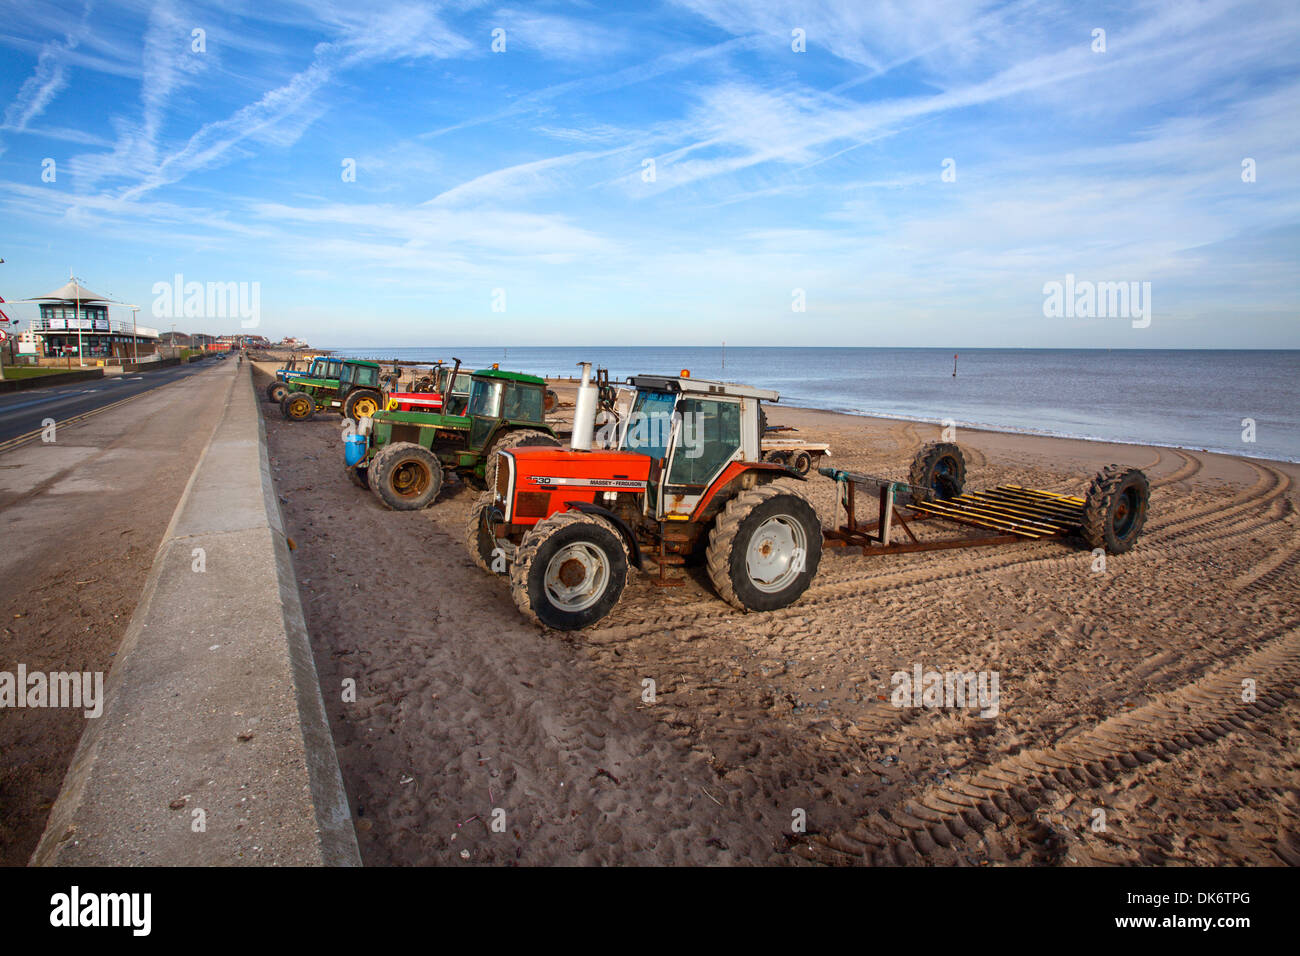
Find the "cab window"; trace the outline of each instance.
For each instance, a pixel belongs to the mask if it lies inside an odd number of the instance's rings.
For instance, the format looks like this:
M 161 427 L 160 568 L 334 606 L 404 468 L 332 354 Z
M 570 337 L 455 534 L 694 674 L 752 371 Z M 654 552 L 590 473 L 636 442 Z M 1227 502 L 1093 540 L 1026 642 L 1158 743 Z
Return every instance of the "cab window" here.
M 623 450 L 643 454 L 655 459 L 661 459 L 667 457 L 667 445 L 670 437 L 673 412 L 677 395 L 667 392 L 640 391 L 637 395 L 624 432 Z
M 741 406 L 737 403 L 705 399 L 685 398 L 679 406 L 682 422 L 668 478 L 669 485 L 705 486 L 737 452 L 741 445 Z
M 503 418 L 513 421 L 533 421 L 540 422 L 542 418 L 542 394 L 539 388 L 514 384 L 506 387 Z
M 475 379 L 472 384 L 468 411 L 471 416 L 499 417 L 500 411 L 502 388 L 502 382 L 488 379 Z
M 352 381 L 359 385 L 373 387 L 377 386 L 378 380 L 378 369 L 370 366 L 354 366 Z

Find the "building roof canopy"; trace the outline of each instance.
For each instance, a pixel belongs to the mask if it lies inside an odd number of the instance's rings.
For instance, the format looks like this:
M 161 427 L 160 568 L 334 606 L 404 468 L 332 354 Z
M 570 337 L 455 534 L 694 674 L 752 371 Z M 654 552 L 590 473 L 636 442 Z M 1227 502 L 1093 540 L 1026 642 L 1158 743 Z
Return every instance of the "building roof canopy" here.
M 93 303 L 112 303 L 116 301 L 94 293 L 80 285 L 75 280 L 71 280 L 62 287 L 47 295 L 34 297 L 32 301 L 51 301 Z

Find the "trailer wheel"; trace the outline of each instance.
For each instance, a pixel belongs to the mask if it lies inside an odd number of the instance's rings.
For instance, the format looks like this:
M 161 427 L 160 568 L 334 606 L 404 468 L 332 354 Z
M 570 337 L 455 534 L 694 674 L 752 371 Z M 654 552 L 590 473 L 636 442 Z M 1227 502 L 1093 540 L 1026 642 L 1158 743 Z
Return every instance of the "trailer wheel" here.
M 908 478 L 910 484 L 924 490 L 924 500 L 949 500 L 961 494 L 964 487 L 966 468 L 963 454 L 957 444 L 949 442 L 931 442 L 922 447 L 913 459 Z
M 277 380 L 269 384 L 266 391 L 267 399 L 272 402 L 279 404 L 289 393 L 289 388 L 283 381 Z
M 625 586 L 628 562 L 623 543 L 617 530 L 602 517 L 571 511 L 556 514 L 537 523 L 526 535 L 517 549 L 510 570 L 512 597 L 521 612 L 536 622 L 557 630 L 574 630 L 584 628 L 606 617 L 618 601 Z
M 281 402 L 282 415 L 289 421 L 305 421 L 310 419 L 314 413 L 315 405 L 313 398 L 307 392 L 298 390 L 289 392 Z
M 496 486 L 496 476 L 498 457 L 497 452 L 521 446 L 542 446 L 559 447 L 560 443 L 552 436 L 546 432 L 538 429 L 520 428 L 508 432 L 493 442 L 486 457 L 484 478 L 486 487 L 493 490 Z
M 441 488 L 443 477 L 441 464 L 434 453 L 420 445 L 408 441 L 388 445 L 372 465 L 377 494 L 388 507 L 396 511 L 410 511 L 425 508 L 435 500 Z
M 1150 489 L 1148 480 L 1142 470 L 1111 464 L 1094 477 L 1087 493 L 1081 530 L 1083 538 L 1090 548 L 1102 547 L 1110 554 L 1124 553 L 1133 547 L 1144 525 L 1148 509 Z
M 819 519 L 813 505 L 797 490 L 780 481 L 739 493 L 724 507 L 710 535 L 707 551 L 707 571 L 720 597 L 737 608 L 748 611 L 776 610 L 792 604 L 806 591 L 817 571 L 822 551 L 822 533 Z
M 348 395 L 345 399 L 343 405 L 343 416 L 357 422 L 364 417 L 371 417 L 383 407 L 382 396 L 371 390 L 357 390 Z
M 501 547 L 508 557 L 510 549 L 496 538 L 490 524 L 492 513 L 494 509 L 494 494 L 489 491 L 479 495 L 471 509 L 466 528 L 466 546 L 475 565 L 485 572 L 493 573 L 493 563 L 499 558 L 495 551 Z
M 806 451 L 801 451 L 795 457 L 791 466 L 796 473 L 802 476 L 806 476 L 812 468 L 813 459 L 810 453 Z

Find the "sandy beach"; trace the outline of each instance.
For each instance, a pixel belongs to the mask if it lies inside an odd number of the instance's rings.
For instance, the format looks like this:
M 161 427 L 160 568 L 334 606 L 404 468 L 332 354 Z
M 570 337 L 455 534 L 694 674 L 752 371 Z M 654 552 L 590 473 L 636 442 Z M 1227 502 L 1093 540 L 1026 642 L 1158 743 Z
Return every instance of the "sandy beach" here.
M 1298 466 L 1194 451 L 989 432 L 959 431 L 973 489 L 1007 482 L 1080 495 L 1097 469 L 1114 461 L 1144 468 L 1153 483 L 1149 519 L 1138 546 L 1095 572 L 1092 555 L 1078 542 L 1044 541 L 1005 547 L 872 557 L 828 550 L 812 587 L 793 607 L 746 615 L 717 599 L 701 569 L 689 567 L 686 587 L 656 590 L 634 571 L 620 605 L 597 628 L 565 634 L 543 631 L 518 614 L 505 583 L 474 568 L 461 541 L 474 490 L 452 484 L 429 510 L 396 514 L 345 478 L 337 416 L 290 424 L 263 402 L 275 479 L 288 526 L 299 587 L 365 864 L 435 864 L 1300 864 L 1300 739 L 1295 702 L 1300 673 Z M 830 443 L 836 467 L 903 477 L 916 448 L 940 434 L 936 426 L 777 406 L 767 408 L 771 424 L 796 426 L 800 437 Z M 999 713 L 893 706 L 890 675 L 918 665 L 927 670 L 995 671 L 1001 676 Z M 814 474 L 805 487 L 827 526 L 834 512 L 834 483 Z M 351 677 L 359 699 L 345 704 L 339 689 Z M 505 833 L 490 828 L 497 810 L 504 811 Z M 1254 681 L 1255 700 L 1243 700 L 1243 681 Z M 256 383 L 264 388 L 271 364 L 261 364 Z

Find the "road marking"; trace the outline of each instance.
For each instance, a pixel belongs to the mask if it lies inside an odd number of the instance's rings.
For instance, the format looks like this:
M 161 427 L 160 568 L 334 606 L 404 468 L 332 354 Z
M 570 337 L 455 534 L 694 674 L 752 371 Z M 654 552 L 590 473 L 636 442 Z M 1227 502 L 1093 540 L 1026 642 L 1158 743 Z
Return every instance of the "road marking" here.
M 155 389 L 146 389 L 126 398 L 55 423 L 56 428 L 79 423 L 100 413 L 110 410 L 147 394 Z M 34 439 L 45 431 L 45 427 L 40 427 L 29 432 L 4 441 L 0 443 L 0 454 Z M 13 409 L 0 406 L 0 413 Z M 173 383 L 169 381 L 158 387 Z M 186 375 L 177 377 L 190 377 Z

